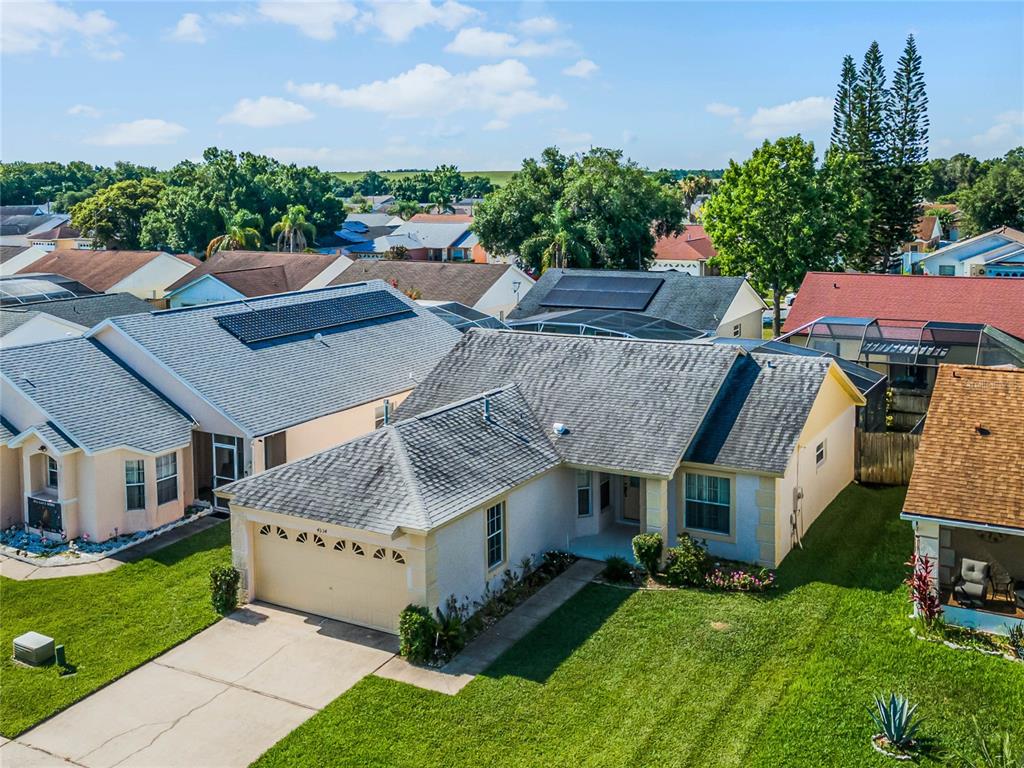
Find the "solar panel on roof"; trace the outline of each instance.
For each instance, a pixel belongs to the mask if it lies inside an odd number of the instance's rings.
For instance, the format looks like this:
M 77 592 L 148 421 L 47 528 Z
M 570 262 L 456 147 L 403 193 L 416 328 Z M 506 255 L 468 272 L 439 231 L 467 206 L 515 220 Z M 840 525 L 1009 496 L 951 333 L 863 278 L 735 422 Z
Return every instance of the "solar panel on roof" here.
M 411 308 L 389 292 L 381 290 L 302 303 L 251 310 L 217 317 L 217 322 L 226 330 L 244 343 L 249 344 L 306 333 L 313 333 L 356 323 L 390 317 L 413 312 Z
M 541 306 L 554 307 L 643 311 L 664 282 L 663 278 L 651 277 L 628 278 L 624 277 L 589 275 L 563 275 L 541 301 Z

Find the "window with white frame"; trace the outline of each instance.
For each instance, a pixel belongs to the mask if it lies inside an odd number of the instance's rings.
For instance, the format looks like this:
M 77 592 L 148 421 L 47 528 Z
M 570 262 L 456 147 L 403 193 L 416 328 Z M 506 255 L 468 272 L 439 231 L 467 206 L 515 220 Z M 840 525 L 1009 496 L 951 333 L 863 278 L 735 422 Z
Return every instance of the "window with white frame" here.
M 126 509 L 130 510 L 145 509 L 145 476 L 143 459 L 138 460 L 126 460 L 125 468 Z
M 591 516 L 591 475 L 589 471 L 583 470 L 576 470 L 576 476 L 577 498 L 577 513 L 579 517 Z
M 939 276 L 955 276 L 955 265 L 939 265 Z
M 818 443 L 815 450 L 816 467 L 821 467 L 825 462 L 827 458 L 827 441 L 823 441 Z
M 742 324 L 734 324 L 732 330 L 732 337 L 740 337 L 742 334 Z
M 729 536 L 730 530 L 731 502 L 731 488 L 730 479 L 725 477 L 687 473 L 685 487 L 685 527 Z
M 156 457 L 157 503 L 162 504 L 178 499 L 178 482 L 177 459 L 176 452 Z
M 46 486 L 51 489 L 57 490 L 59 481 L 58 466 L 56 461 L 53 457 L 47 456 L 46 459 Z
M 505 560 L 504 547 L 505 503 L 499 502 L 486 510 L 486 545 L 487 565 L 488 569 L 494 568 Z

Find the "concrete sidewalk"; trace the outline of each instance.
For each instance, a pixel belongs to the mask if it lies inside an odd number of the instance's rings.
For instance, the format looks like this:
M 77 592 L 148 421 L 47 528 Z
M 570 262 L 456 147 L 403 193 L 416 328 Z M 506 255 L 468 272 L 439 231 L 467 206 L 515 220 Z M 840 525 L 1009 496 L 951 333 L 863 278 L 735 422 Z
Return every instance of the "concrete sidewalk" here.
M 108 572 L 115 569 L 124 563 L 139 560 L 170 545 L 199 533 L 225 521 L 208 514 L 192 522 L 173 529 L 155 538 L 142 542 L 123 551 L 98 560 L 82 563 L 76 563 L 70 558 L 67 565 L 36 566 L 31 563 L 0 554 L 0 575 L 16 581 L 59 578 L 90 575 Z
M 579 591 L 605 568 L 604 563 L 590 560 L 579 560 L 567 570 L 518 606 L 511 612 L 478 636 L 453 660 L 439 670 L 413 665 L 397 655 L 374 673 L 378 676 L 411 684 L 423 688 L 451 695 L 456 694 L 504 653 Z
M 97 768 L 120 766 L 159 766 L 163 768 L 243 768 L 312 715 L 390 659 L 397 649 L 397 637 L 347 624 L 256 603 L 242 609 L 175 648 L 0 747 L 0 764 L 5 768 L 69 764 Z

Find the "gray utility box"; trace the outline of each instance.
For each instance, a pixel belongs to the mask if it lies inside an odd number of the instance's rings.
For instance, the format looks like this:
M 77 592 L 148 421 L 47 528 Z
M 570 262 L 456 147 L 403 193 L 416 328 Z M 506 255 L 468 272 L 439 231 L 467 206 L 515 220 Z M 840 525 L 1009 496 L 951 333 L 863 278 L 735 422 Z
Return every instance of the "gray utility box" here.
M 54 657 L 55 646 L 54 639 L 36 632 L 28 632 L 14 639 L 13 643 L 15 660 L 34 666 L 46 664 Z

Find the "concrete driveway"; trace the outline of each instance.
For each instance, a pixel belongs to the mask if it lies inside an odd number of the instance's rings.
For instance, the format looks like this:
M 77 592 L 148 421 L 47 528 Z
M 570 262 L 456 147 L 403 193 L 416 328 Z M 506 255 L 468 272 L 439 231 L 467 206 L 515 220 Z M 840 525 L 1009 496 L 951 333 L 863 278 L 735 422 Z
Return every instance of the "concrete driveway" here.
M 243 768 L 325 705 L 392 658 L 397 648 L 396 636 L 257 603 L 239 611 L 14 740 L 0 746 L 0 763 L 6 768 L 73 764 L 95 768 L 126 766 Z

